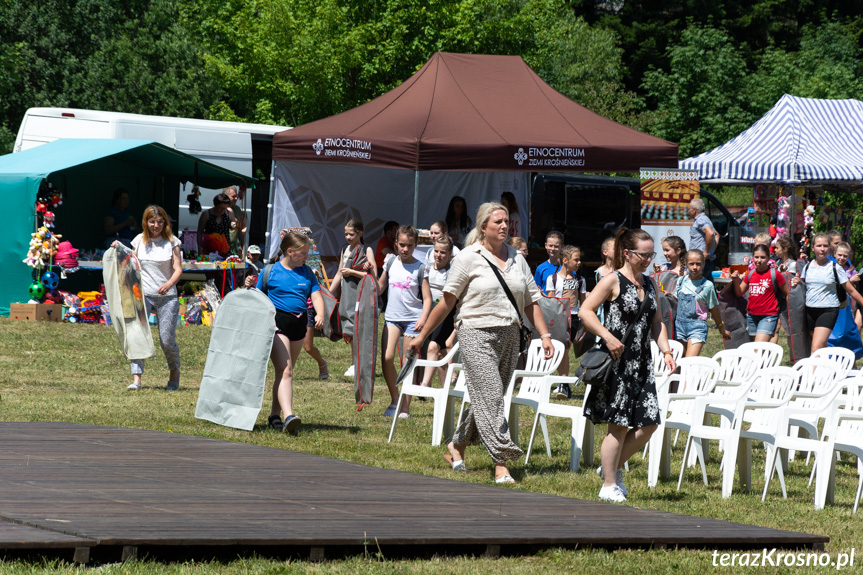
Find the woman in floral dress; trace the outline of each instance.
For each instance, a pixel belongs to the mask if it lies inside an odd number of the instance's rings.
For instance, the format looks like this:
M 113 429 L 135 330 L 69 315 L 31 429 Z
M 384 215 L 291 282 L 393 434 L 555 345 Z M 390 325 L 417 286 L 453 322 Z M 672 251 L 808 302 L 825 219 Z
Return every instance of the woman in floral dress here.
M 596 424 L 608 423 L 608 430 L 601 447 L 601 474 L 605 482 L 599 493 L 599 499 L 616 502 L 625 502 L 627 493 L 623 481 L 623 468 L 626 461 L 644 446 L 661 421 L 653 371 L 649 338 L 655 339 L 670 371 L 675 369 L 664 325 L 659 314 L 655 290 L 645 271 L 655 255 L 653 239 L 646 231 L 624 229 L 618 232 L 615 244 L 614 266 L 616 271 L 605 276 L 587 298 L 578 314 L 585 327 L 600 338 L 613 359 L 612 372 L 606 384 L 593 387 L 584 404 L 584 415 Z M 596 310 L 605 305 L 605 326 L 599 321 Z M 630 325 L 634 326 L 625 343 L 621 341 Z M 648 299 L 642 309 L 644 298 Z

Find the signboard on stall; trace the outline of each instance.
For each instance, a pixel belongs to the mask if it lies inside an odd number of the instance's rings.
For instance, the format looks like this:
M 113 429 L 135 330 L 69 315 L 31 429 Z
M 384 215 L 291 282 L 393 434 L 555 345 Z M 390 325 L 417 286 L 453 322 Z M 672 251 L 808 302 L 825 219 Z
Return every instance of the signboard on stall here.
M 689 230 L 693 221 L 688 214 L 688 205 L 692 199 L 700 197 L 700 188 L 697 171 L 665 168 L 642 168 L 640 173 L 641 187 L 641 227 L 653 236 L 657 254 L 648 270 L 652 270 L 652 264 L 665 264 L 665 259 L 662 254 L 661 239 L 673 235 L 681 237 L 689 248 Z

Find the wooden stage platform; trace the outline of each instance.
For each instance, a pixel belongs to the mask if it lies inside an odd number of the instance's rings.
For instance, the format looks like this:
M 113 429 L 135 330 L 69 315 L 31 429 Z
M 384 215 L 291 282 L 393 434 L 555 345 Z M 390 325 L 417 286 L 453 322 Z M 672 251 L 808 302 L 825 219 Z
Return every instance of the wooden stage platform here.
M 215 556 L 250 549 L 262 554 L 320 559 L 381 550 L 388 556 L 423 556 L 437 553 L 500 554 L 529 553 L 541 546 L 675 547 L 760 549 L 766 547 L 822 549 L 827 537 L 541 494 L 381 469 L 303 453 L 169 433 L 62 423 L 0 423 L 0 554 L 74 554 L 75 561 L 110 560 L 140 556 Z

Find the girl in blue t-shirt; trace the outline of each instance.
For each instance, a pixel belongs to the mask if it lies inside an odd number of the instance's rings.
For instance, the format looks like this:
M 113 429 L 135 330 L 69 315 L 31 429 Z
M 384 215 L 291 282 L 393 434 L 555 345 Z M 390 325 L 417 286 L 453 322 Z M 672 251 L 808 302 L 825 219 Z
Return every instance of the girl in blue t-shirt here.
M 305 264 L 311 244 L 309 238 L 301 233 L 292 231 L 285 234 L 280 245 L 282 259 L 269 265 L 260 273 L 256 287 L 266 293 L 276 309 L 276 331 L 270 356 L 275 370 L 272 405 L 268 423 L 272 428 L 294 433 L 301 425 L 301 419 L 293 413 L 293 370 L 305 338 L 308 318 L 307 300 L 310 296 L 316 313 L 315 328 L 323 328 L 324 314 L 324 305 L 317 278 Z M 285 415 L 283 422 L 280 416 L 280 408 Z

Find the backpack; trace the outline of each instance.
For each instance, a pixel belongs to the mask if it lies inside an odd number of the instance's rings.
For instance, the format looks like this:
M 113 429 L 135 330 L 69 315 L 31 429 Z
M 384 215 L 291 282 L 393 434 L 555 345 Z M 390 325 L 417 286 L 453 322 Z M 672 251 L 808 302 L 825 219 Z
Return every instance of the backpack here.
M 422 286 L 422 281 L 425 276 L 425 270 L 426 264 L 420 260 L 420 265 L 418 271 L 418 298 L 421 303 L 423 301 Z M 393 264 L 397 258 L 397 256 L 394 256 L 388 260 L 388 261 L 385 265 L 385 270 L 388 275 Z
M 262 289 L 263 293 L 268 294 L 268 282 L 274 265 L 275 264 L 271 263 L 266 265 L 262 271 L 263 281 Z
M 841 309 L 847 307 L 847 299 L 848 295 L 844 288 L 842 289 L 836 269 L 837 265 L 835 261 L 831 261 L 834 278 L 836 285 L 837 298 L 839 302 L 839 308 Z M 803 269 L 802 273 L 800 274 L 801 278 L 805 279 L 809 266 L 811 262 L 807 262 Z

